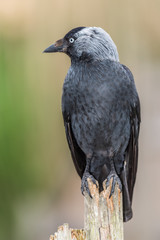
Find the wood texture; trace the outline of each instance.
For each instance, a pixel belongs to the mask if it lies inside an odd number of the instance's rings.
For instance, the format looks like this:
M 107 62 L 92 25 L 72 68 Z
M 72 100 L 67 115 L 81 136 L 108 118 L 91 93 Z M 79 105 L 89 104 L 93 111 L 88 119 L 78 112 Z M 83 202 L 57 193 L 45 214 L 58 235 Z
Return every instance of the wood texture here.
M 123 240 L 123 219 L 122 198 L 122 194 L 119 189 L 118 184 L 116 184 L 115 191 L 111 198 L 109 198 L 111 187 L 112 179 L 110 182 L 110 186 L 106 189 L 105 187 L 106 185 L 104 181 L 104 189 L 99 195 L 99 189 L 88 178 L 88 182 L 92 198 L 90 198 L 86 192 L 84 198 L 84 205 L 85 209 L 84 216 L 84 229 L 73 229 L 69 228 L 68 224 L 65 224 L 59 227 L 57 232 L 53 235 L 50 236 L 50 240 Z

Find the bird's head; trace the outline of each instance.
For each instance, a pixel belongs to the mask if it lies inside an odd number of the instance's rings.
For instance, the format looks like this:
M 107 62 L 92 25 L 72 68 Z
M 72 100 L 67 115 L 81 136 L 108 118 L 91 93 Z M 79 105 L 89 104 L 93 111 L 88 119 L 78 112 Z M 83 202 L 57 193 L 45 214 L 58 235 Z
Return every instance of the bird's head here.
M 119 61 L 119 58 L 117 48 L 110 36 L 110 35 L 101 28 L 97 27 L 79 27 L 73 29 L 64 36 L 64 38 L 57 41 L 46 49 L 43 51 L 47 53 L 56 52 L 63 52 L 70 56 L 71 59 L 82 60 L 92 60 L 90 59 L 98 60 L 109 59 L 115 61 Z

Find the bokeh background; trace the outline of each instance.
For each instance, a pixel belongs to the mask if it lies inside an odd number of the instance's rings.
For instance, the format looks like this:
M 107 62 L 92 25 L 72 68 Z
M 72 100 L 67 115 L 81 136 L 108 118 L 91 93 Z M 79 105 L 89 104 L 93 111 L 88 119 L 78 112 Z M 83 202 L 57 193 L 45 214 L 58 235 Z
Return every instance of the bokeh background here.
M 110 33 L 118 48 L 121 62 L 129 67 L 133 72 L 141 101 L 142 111 L 142 123 L 140 137 L 140 144 L 139 165 L 133 205 L 134 217 L 131 221 L 125 224 L 125 239 L 134 240 L 160 240 L 160 158 L 160 31 L 160 2 L 156 0 L 136 0 L 132 1 L 126 0 L 117 1 L 113 0 L 86 1 L 64 0 L 4 0 L 0 0 L 0 240 L 21 240 L 43 240 L 48 239 L 50 234 L 55 232 L 58 226 L 67 221 L 71 227 L 78 228 L 83 227 L 83 198 L 80 192 L 80 180 L 74 169 L 65 138 L 61 110 L 61 104 L 62 84 L 70 64 L 69 58 L 62 54 L 42 54 L 42 51 L 56 40 L 62 37 L 71 29 L 78 26 L 100 26 Z

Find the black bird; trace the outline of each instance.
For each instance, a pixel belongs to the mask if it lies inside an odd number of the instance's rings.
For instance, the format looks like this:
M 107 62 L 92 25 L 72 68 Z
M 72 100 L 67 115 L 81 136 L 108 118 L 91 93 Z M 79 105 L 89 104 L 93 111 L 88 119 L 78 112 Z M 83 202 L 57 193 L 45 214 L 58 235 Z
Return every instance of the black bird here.
M 98 181 L 101 191 L 103 189 L 102 184 L 103 180 L 107 179 L 106 185 L 108 186 L 110 178 L 113 178 L 112 186 L 110 196 L 113 194 L 116 181 L 123 193 L 123 218 L 125 222 L 132 218 L 132 207 L 131 209 L 133 190 L 136 178 L 138 155 L 138 141 L 140 122 L 140 104 L 132 73 L 128 68 L 120 63 L 116 46 L 108 33 L 98 27 L 79 27 L 72 30 L 54 44 L 47 48 L 44 52 L 65 52 L 71 59 L 71 64 L 63 85 L 62 109 L 67 140 L 76 170 L 82 180 L 81 186 L 82 194 L 86 189 L 90 195 L 87 180 L 88 177 L 95 183 Z

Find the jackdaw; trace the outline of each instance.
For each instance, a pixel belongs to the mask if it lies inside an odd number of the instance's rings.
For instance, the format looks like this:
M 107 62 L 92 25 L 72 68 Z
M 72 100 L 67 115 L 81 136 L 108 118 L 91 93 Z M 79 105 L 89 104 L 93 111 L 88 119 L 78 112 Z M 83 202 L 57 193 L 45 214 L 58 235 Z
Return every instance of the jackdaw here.
M 85 190 L 90 194 L 87 178 L 91 179 L 94 184 L 98 181 L 100 191 L 103 190 L 102 183 L 107 178 L 106 184 L 107 188 L 111 178 L 113 178 L 110 196 L 114 193 L 115 185 L 117 182 L 123 194 L 123 218 L 125 222 L 132 218 L 132 207 L 131 209 L 133 190 L 136 178 L 138 155 L 138 140 L 140 124 L 140 104 L 132 73 L 127 67 L 119 62 L 119 58 L 116 46 L 108 33 L 101 28 L 97 27 L 79 27 L 72 30 L 54 44 L 47 48 L 44 52 L 62 52 L 67 54 L 71 60 L 71 64 L 63 85 L 62 105 L 62 109 L 67 140 L 75 167 L 81 179 L 81 190 L 83 194 Z

